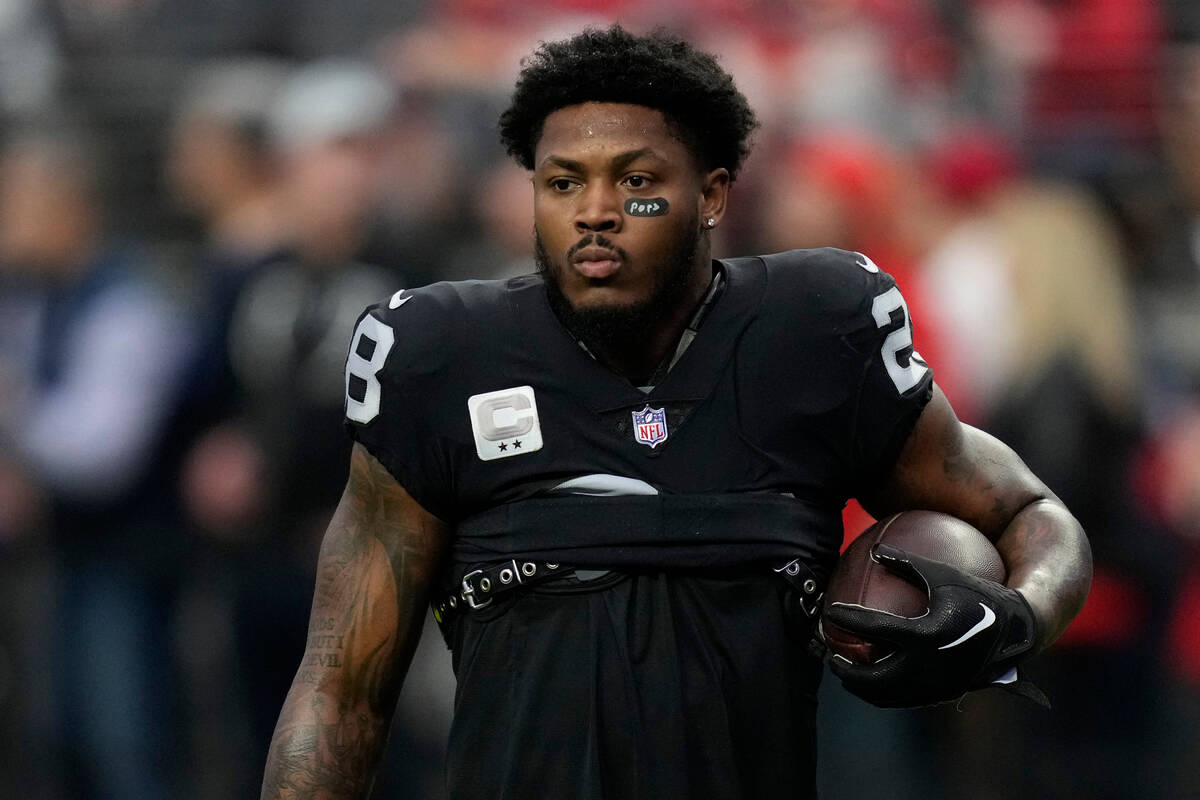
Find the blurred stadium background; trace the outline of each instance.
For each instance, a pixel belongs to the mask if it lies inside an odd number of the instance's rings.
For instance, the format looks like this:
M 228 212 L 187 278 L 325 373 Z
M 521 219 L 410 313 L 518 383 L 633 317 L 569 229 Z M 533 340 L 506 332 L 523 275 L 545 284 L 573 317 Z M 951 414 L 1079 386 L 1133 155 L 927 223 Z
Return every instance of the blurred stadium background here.
M 0 0 L 0 742 L 0 798 L 255 798 L 270 729 L 302 652 L 317 541 L 344 480 L 347 443 L 340 428 L 342 358 L 357 311 L 398 288 L 441 279 L 514 275 L 531 268 L 528 181 L 500 152 L 493 128 L 523 56 L 539 41 L 616 19 L 637 31 L 664 24 L 721 55 L 764 123 L 717 246 L 719 256 L 826 244 L 865 251 L 900 280 L 917 324 L 917 343 L 963 418 L 1008 440 L 1084 521 L 1093 539 L 1098 575 L 1087 609 L 1060 643 L 1030 668 L 1056 704 L 1051 714 L 1002 697 L 972 696 L 959 707 L 884 714 L 825 684 L 821 784 L 825 798 L 1200 798 L 1200 276 L 1200 5 L 1188 0 L 440 0 Z M 448 654 L 429 629 L 402 699 L 375 797 L 441 797 L 440 752 L 454 696 Z M 869 519 L 851 508 L 846 527 L 860 531 Z

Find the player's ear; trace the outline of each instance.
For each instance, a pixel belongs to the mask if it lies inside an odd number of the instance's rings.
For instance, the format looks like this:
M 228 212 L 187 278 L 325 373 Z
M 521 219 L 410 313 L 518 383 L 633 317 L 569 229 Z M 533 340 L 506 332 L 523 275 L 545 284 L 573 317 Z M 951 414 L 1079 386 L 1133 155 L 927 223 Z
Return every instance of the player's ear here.
M 720 221 L 725 211 L 730 183 L 730 178 L 728 170 L 724 168 L 717 168 L 706 173 L 703 177 L 701 192 L 700 219 L 704 222 L 711 219 L 713 223 L 705 227 L 711 227 Z

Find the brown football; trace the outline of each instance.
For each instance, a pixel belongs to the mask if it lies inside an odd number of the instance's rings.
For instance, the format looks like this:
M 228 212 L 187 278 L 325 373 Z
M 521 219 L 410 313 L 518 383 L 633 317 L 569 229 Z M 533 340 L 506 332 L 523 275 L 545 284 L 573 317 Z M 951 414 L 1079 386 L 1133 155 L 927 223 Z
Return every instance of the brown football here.
M 882 543 L 957 567 L 977 576 L 1000 582 L 1005 580 L 1006 572 L 1002 559 L 990 540 L 970 524 L 947 514 L 919 510 L 898 513 L 875 523 L 855 539 L 842 554 L 828 584 L 825 596 L 825 606 L 835 602 L 853 604 L 906 617 L 920 616 L 928 610 L 928 596 L 924 590 L 895 575 L 871 558 L 871 549 L 877 543 Z M 874 663 L 889 654 L 893 648 L 888 642 L 872 642 L 834 625 L 823 618 L 821 623 L 827 647 L 834 653 L 860 664 Z

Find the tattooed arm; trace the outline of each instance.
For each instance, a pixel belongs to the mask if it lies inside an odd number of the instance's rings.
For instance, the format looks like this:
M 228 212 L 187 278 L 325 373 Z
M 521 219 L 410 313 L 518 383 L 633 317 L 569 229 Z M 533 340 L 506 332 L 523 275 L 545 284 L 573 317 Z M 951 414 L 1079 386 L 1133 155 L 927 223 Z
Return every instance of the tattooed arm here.
M 306 651 L 281 712 L 270 747 L 261 797 L 266 798 L 311 798 L 325 800 L 366 797 L 381 753 L 400 687 L 419 638 L 433 578 L 448 539 L 446 526 L 423 509 L 361 445 L 354 445 L 349 480 L 326 533 L 321 549 Z
M 1021 592 L 1038 622 L 1040 638 L 1033 649 L 1042 650 L 1057 638 L 1083 606 L 1091 581 L 1091 551 L 1082 527 L 1050 489 L 1035 476 L 1009 447 L 987 434 L 960 422 L 940 389 L 935 387 L 934 397 L 923 412 L 882 490 L 873 498 L 864 499 L 864 506 L 879 518 L 903 509 L 926 509 L 944 512 L 968 521 L 994 541 L 1008 569 L 1007 586 Z

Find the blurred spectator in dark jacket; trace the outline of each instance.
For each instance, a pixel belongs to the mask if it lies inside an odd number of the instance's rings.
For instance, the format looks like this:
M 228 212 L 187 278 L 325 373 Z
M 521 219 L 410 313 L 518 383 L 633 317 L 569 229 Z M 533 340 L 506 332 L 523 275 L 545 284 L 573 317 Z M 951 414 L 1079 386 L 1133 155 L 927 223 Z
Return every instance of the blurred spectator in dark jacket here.
M 42 294 L 35 274 L 0 257 L 0 739 L 10 745 L 0 749 L 0 772 L 13 793 L 35 797 L 51 797 L 55 786 L 53 701 L 51 679 L 53 614 L 45 599 L 53 593 L 52 564 L 45 528 L 47 521 L 43 492 L 31 482 L 26 470 L 14 459 L 12 435 L 20 426 L 34 372 Z
M 175 795 L 169 780 L 179 731 L 172 713 L 174 667 L 170 624 L 182 551 L 172 481 L 177 442 L 170 436 L 193 335 L 187 319 L 159 284 L 161 276 L 136 250 L 116 244 L 107 234 L 101 206 L 100 160 L 86 138 L 50 126 L 19 134 L 0 157 L 0 261 L 30 277 L 25 306 L 27 367 L 0 443 L 6 483 L 25 482 L 24 496 L 41 497 L 57 558 L 54 631 L 57 738 L 63 750 L 61 778 L 68 796 L 107 798 L 163 798 Z
M 286 64 L 264 59 L 210 62 L 193 74 L 170 128 L 165 162 L 167 185 L 179 206 L 201 223 L 204 236 L 195 271 L 204 291 L 205 322 L 200 351 L 192 371 L 189 394 L 194 426 L 202 433 L 187 462 L 184 485 L 186 502 L 195 522 L 207 533 L 224 539 L 241 538 L 261 510 L 261 457 L 226 427 L 241 410 L 241 399 L 229 352 L 229 329 L 239 295 L 249 281 L 274 264 L 290 259 L 277 160 L 268 140 L 267 113 L 290 72 Z
M 350 443 L 342 429 L 343 370 L 350 333 L 360 310 L 405 286 L 399 272 L 368 262 L 373 247 L 379 147 L 396 108 L 392 87 L 365 64 L 347 59 L 320 61 L 291 71 L 281 83 L 257 66 L 261 97 L 244 107 L 239 124 L 222 132 L 196 127 L 203 109 L 234 103 L 246 80 L 211 85 L 224 101 L 184 107 L 176 133 L 172 175 L 179 194 L 185 198 L 241 197 L 246 203 L 200 203 L 210 244 L 204 268 L 212 275 L 236 275 L 216 296 L 215 336 L 208 338 L 217 362 L 228 364 L 221 415 L 190 451 L 182 487 L 194 525 L 222 547 L 230 565 L 236 677 L 248 716 L 249 744 L 238 753 L 246 795 L 256 790 L 274 722 L 303 649 L 320 536 L 344 486 Z M 201 134 L 224 155 L 204 162 L 210 169 L 191 170 L 187 150 Z M 218 168 L 229 173 L 218 183 L 210 172 Z
M 372 243 L 374 174 L 379 140 L 395 106 L 390 86 L 364 64 L 339 60 L 308 65 L 292 75 L 269 110 L 268 135 L 273 157 L 278 160 L 283 239 L 287 255 L 257 273 L 240 291 L 233 311 L 227 344 L 245 415 L 267 455 L 270 521 L 287 544 L 271 556 L 293 556 L 310 568 L 328 515 L 340 496 L 349 450 L 339 422 L 344 397 L 343 370 L 349 333 L 365 298 L 382 298 L 403 286 L 399 272 L 362 260 Z
M 234 555 L 253 529 L 263 521 L 265 464 L 262 452 L 242 431 L 243 398 L 233 371 L 228 342 L 230 324 L 239 295 L 249 281 L 288 257 L 277 162 L 267 137 L 267 113 L 292 68 L 286 62 L 262 57 L 206 61 L 190 72 L 168 126 L 165 153 L 165 184 L 176 204 L 202 230 L 192 266 L 193 295 L 204 312 L 200 342 L 187 379 L 188 448 L 179 485 L 195 550 L 187 589 L 190 609 L 182 635 L 206 643 L 204 647 L 185 647 L 188 701 L 193 713 L 192 758 L 207 765 L 191 774 L 199 797 L 241 796 L 246 767 L 242 762 L 246 724 L 241 680 L 230 642 L 230 596 L 238 563 Z
M 277 166 L 267 139 L 267 112 L 289 73 L 288 63 L 261 58 L 208 62 L 192 74 L 168 132 L 166 167 L 168 187 L 179 205 L 203 224 L 205 236 L 204 263 L 212 271 L 244 272 L 260 260 L 282 249 L 284 237 Z

